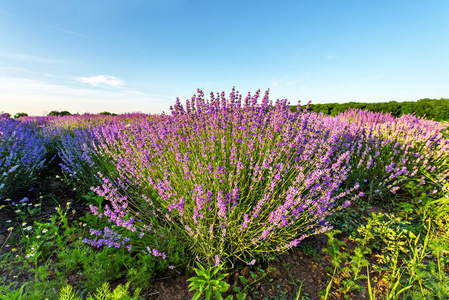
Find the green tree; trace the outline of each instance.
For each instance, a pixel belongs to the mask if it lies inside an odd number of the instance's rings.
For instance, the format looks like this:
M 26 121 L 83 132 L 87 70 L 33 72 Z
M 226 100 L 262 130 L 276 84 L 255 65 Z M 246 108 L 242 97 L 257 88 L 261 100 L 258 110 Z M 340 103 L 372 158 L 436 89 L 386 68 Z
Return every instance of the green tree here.
M 28 114 L 23 112 L 19 112 L 18 114 L 17 112 L 14 116 L 14 119 L 16 119 L 20 118 L 24 116 L 28 116 Z
M 108 112 L 106 111 L 98 113 L 101 115 L 108 115 L 115 116 L 118 114 Z
M 73 115 L 70 112 L 66 111 L 57 111 L 55 110 L 50 112 L 49 111 L 48 116 L 58 116 Z

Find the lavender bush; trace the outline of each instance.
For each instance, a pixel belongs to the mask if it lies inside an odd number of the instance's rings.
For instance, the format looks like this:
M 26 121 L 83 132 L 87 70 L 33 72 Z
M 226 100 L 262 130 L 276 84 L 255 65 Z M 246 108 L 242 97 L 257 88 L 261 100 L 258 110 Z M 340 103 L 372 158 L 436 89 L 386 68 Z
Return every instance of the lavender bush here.
M 0 115 L 0 197 L 10 197 L 15 193 L 31 187 L 41 170 L 43 169 L 46 155 L 46 152 L 43 141 L 35 134 L 31 128 L 19 121 L 14 120 L 6 115 Z
M 114 139 L 102 139 L 100 148 L 115 160 L 119 177 L 115 178 L 103 178 L 104 184 L 93 189 L 111 203 L 106 205 L 102 215 L 131 231 L 141 230 L 142 234 L 153 229 L 145 220 L 155 216 L 183 230 L 191 245 L 191 250 L 210 265 L 237 258 L 248 263 L 254 262 L 254 257 L 283 252 L 300 243 L 305 237 L 325 231 L 330 228 L 324 219 L 336 210 L 343 208 L 335 206 L 335 201 L 352 193 L 357 185 L 337 195 L 336 191 L 344 180 L 349 169 L 346 165 L 350 157 L 349 152 L 337 152 L 332 144 L 341 137 L 330 133 L 316 115 L 299 112 L 292 113 L 286 100 L 277 101 L 274 105 L 268 100 L 268 91 L 258 105 L 259 92 L 252 96 L 248 95 L 242 103 L 242 96 L 233 90 L 228 100 L 223 93 L 206 101 L 201 90 L 183 107 L 178 100 L 170 115 L 162 115 L 155 121 L 142 120 L 123 126 L 110 126 L 102 130 Z M 96 209 L 92 206 L 93 213 L 100 214 Z

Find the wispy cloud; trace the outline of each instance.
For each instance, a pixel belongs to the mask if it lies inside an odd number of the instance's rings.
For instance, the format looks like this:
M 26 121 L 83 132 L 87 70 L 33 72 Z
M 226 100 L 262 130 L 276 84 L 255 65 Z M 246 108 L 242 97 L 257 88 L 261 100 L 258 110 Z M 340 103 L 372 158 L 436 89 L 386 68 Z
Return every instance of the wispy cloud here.
M 78 81 L 89 84 L 95 86 L 105 86 L 103 85 L 114 87 L 119 87 L 123 85 L 124 83 L 123 81 L 113 76 L 107 75 L 99 75 L 95 76 L 89 77 L 84 77 L 78 78 Z
M 94 38 L 88 36 L 80 33 L 68 30 L 61 28 L 56 28 L 58 27 L 49 26 L 53 29 L 67 34 L 82 38 L 90 40 L 93 40 Z
M 329 55 L 325 57 L 327 58 L 325 59 L 330 59 L 328 60 L 333 59 L 337 58 L 337 56 L 335 55 Z
M 293 78 L 290 77 L 292 76 L 285 76 L 282 78 L 276 78 L 272 79 L 270 83 L 272 87 L 281 86 L 295 86 L 303 82 L 304 82 L 305 79 L 311 75 L 311 72 L 307 72 L 299 77 Z
M 274 87 L 275 87 L 284 83 L 287 79 L 286 75 L 285 77 L 281 78 L 275 78 L 271 80 L 271 86 Z

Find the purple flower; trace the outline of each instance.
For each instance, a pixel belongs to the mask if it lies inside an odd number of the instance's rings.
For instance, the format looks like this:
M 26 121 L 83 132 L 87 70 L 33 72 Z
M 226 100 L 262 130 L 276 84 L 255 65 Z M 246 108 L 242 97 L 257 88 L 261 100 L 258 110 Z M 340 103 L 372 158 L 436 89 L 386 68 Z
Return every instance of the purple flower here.
M 255 265 L 256 261 L 254 258 L 252 261 L 245 263 L 248 265 Z
M 221 263 L 220 260 L 220 256 L 219 255 L 215 255 L 215 267 L 219 267 Z

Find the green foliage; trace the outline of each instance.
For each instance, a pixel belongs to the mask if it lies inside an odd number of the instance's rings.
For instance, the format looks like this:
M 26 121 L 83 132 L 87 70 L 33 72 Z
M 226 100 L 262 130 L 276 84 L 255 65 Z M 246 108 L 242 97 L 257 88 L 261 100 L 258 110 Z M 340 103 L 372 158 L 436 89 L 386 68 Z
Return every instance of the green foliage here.
M 139 297 L 140 289 L 135 289 L 134 295 L 130 295 L 128 291 L 129 283 L 127 283 L 123 286 L 119 284 L 112 292 L 109 285 L 106 281 L 102 286 L 97 288 L 95 293 L 87 297 L 86 300 L 137 300 L 143 298 Z M 81 297 L 77 296 L 73 290 L 72 285 L 68 285 L 61 290 L 59 300 L 81 300 Z
M 224 278 L 230 274 L 225 274 L 217 275 L 223 268 L 223 264 L 215 268 L 211 267 L 210 266 L 207 270 L 197 261 L 198 269 L 194 269 L 198 277 L 193 277 L 186 280 L 191 282 L 189 286 L 191 291 L 196 290 L 196 292 L 191 300 L 198 300 L 204 292 L 206 300 L 217 299 L 223 299 L 222 294 L 229 289 L 230 285 L 224 281 Z
M 425 230 L 429 221 L 432 229 L 432 236 L 447 233 L 449 232 L 449 197 L 443 197 L 438 199 L 434 199 L 424 194 L 418 198 L 408 201 L 401 202 L 397 210 L 399 215 L 413 223 L 416 227 L 416 231 Z
M 249 278 L 241 275 L 237 277 L 239 280 L 234 283 L 232 287 L 232 291 L 237 293 L 235 295 L 237 300 L 241 300 L 246 299 L 248 293 L 253 296 L 257 297 L 260 291 L 257 291 L 257 287 L 256 283 L 259 283 L 269 275 L 271 271 L 275 270 L 275 267 L 270 267 L 266 270 L 262 269 L 260 265 L 256 266 L 254 271 L 249 271 Z M 234 295 L 230 295 L 225 299 L 233 299 Z M 267 281 L 270 285 L 273 279 L 272 278 Z M 242 287 L 238 285 L 241 283 Z
M 388 261 L 390 256 L 398 251 L 405 254 L 409 252 L 408 245 L 408 239 L 416 237 L 414 233 L 412 232 L 411 223 L 399 217 L 397 217 L 392 214 L 374 213 L 366 219 L 366 225 L 361 225 L 357 230 L 358 234 L 350 237 L 368 252 L 374 251 L 379 258 L 384 262 Z
M 418 116 L 425 117 L 428 119 L 439 121 L 449 120 L 449 99 L 442 98 L 438 100 L 425 98 L 417 101 L 399 102 L 395 101 L 375 103 L 360 103 L 356 102 L 340 103 L 314 104 L 309 104 L 307 110 L 312 112 L 321 113 L 334 116 L 351 108 L 370 110 L 370 111 L 377 112 L 391 113 L 393 116 L 398 117 L 404 114 L 414 114 Z M 297 110 L 297 106 L 292 106 L 291 108 L 292 112 Z
M 26 294 L 22 293 L 24 292 L 24 286 L 23 284 L 20 288 L 12 291 L 10 291 L 7 289 L 11 286 L 5 287 L 0 287 L 0 300 L 20 300 L 25 299 Z
M 87 289 L 91 291 L 105 282 L 123 277 L 126 273 L 124 266 L 131 262 L 131 257 L 125 254 L 123 248 L 120 254 L 114 249 L 106 247 L 96 251 L 92 250 L 89 246 L 83 245 L 80 240 L 75 246 L 80 250 L 73 249 L 75 250 L 69 249 L 57 256 L 61 261 L 61 265 L 68 267 L 70 266 L 69 261 L 71 264 L 72 268 L 77 267 L 82 270 L 84 285 Z
M 423 285 L 430 293 L 428 294 L 434 295 L 438 297 L 438 299 L 443 299 L 449 295 L 449 275 L 444 270 L 445 266 L 449 266 L 449 241 L 444 238 L 437 238 L 429 242 L 429 248 L 432 252 L 433 257 L 437 259 L 430 261 L 423 269 Z
M 332 216 L 328 217 L 328 221 L 332 224 L 334 228 L 346 234 L 351 234 L 357 231 L 358 226 L 360 225 L 360 221 L 361 215 L 356 210 L 350 209 L 346 209 L 334 213 Z M 301 247 L 301 243 L 298 247 Z
M 24 116 L 28 116 L 28 114 L 23 112 L 19 112 L 18 114 L 17 112 L 14 116 L 14 119 L 16 119 L 20 118 Z
M 50 112 L 49 111 L 48 116 L 60 116 L 73 115 L 70 112 L 66 111 L 57 111 L 55 110 Z
M 85 226 L 102 225 L 98 223 L 80 223 L 79 226 L 70 223 L 67 217 L 67 211 L 71 208 L 69 203 L 65 208 L 57 207 L 57 212 L 45 221 L 35 221 L 32 226 L 26 223 L 22 223 L 22 243 L 24 250 L 24 257 L 20 257 L 11 261 L 20 262 L 25 272 L 29 277 L 25 290 L 28 295 L 26 299 L 42 299 L 46 297 L 52 298 L 53 292 L 59 290 L 66 277 L 76 274 L 78 284 L 89 291 L 93 291 L 106 282 L 122 278 L 126 278 L 133 288 L 149 287 L 155 274 L 167 270 L 169 264 L 178 266 L 184 264 L 186 257 L 184 248 L 179 246 L 179 242 L 174 234 L 164 233 L 169 239 L 168 244 L 172 249 L 166 249 L 167 253 L 174 253 L 165 260 L 161 260 L 145 252 L 137 251 L 128 252 L 126 248 L 111 248 L 105 247 L 98 249 L 93 248 L 83 242 L 81 237 L 85 235 Z M 93 197 L 94 199 L 87 197 L 91 201 L 102 202 L 101 197 Z M 50 279 L 53 269 L 58 280 Z M 51 258 L 57 257 L 57 261 L 52 263 Z M 89 216 L 83 219 L 89 221 Z
M 364 289 L 359 282 L 362 279 L 366 279 L 367 277 L 361 274 L 361 268 L 369 265 L 369 264 L 363 253 L 362 248 L 356 247 L 353 253 L 346 251 L 342 251 L 342 249 L 347 249 L 347 245 L 342 241 L 338 240 L 334 235 L 341 233 L 339 230 L 335 230 L 325 233 L 328 237 L 327 248 L 322 249 L 322 251 L 329 254 L 334 268 L 328 268 L 332 275 L 332 277 L 324 293 L 325 300 L 331 293 L 332 284 L 338 287 L 337 291 L 332 292 L 339 298 L 351 299 L 351 292 Z

